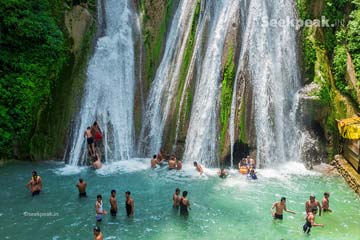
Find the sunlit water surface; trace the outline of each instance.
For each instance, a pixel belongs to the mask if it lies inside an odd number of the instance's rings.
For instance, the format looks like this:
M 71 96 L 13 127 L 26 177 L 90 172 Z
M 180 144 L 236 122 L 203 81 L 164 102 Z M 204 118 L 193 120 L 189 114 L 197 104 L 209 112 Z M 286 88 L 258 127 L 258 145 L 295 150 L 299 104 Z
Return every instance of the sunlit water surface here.
M 152 170 L 148 167 L 149 159 L 133 159 L 128 161 L 120 161 L 96 171 L 85 167 L 70 167 L 57 162 L 33 163 L 10 163 L 0 167 L 0 181 L 2 188 L 0 192 L 0 225 L 1 239 L 92 239 L 92 228 L 96 224 L 94 208 L 97 194 L 103 194 L 104 208 L 109 211 L 109 198 L 111 189 L 117 189 L 120 211 L 116 219 L 107 214 L 100 225 L 105 239 L 328 239 L 360 239 L 360 201 L 358 196 L 352 192 L 340 176 L 326 176 L 305 170 L 301 164 L 291 162 L 281 170 L 258 170 L 258 181 L 250 181 L 233 170 L 227 179 L 218 179 L 215 169 L 206 169 L 204 176 L 199 176 L 191 166 L 185 166 L 184 171 L 169 171 L 165 167 Z M 326 224 L 324 228 L 312 228 L 310 237 L 305 236 L 302 231 L 304 220 L 304 204 L 310 194 L 314 192 L 319 200 L 325 190 L 330 192 L 330 206 L 334 212 L 316 218 L 317 222 Z M 190 217 L 186 220 L 177 215 L 172 208 L 172 195 L 176 187 L 188 191 L 191 204 Z M 298 212 L 294 215 L 285 213 L 283 222 L 274 222 L 271 217 L 270 210 L 272 204 L 283 196 L 287 197 L 287 208 Z M 44 189 L 42 194 L 33 198 L 24 186 L 29 179 L 34 168 L 43 179 Z M 124 194 L 127 190 L 131 191 L 135 202 L 135 217 L 129 220 L 125 215 Z M 76 186 L 79 177 L 83 178 L 88 182 L 87 199 L 79 199 Z M 47 217 L 27 216 L 37 212 L 53 214 Z

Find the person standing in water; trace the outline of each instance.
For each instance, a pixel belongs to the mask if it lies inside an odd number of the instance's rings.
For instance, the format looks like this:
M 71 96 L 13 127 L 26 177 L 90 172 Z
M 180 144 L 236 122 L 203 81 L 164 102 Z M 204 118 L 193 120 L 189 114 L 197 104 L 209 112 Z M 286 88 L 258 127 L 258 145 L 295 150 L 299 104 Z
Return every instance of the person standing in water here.
M 286 205 L 286 198 L 284 197 L 282 197 L 280 202 L 275 202 L 272 206 L 271 211 L 273 218 L 273 219 L 277 220 L 275 219 L 283 220 L 283 211 L 288 212 L 293 214 L 297 214 L 293 211 L 289 210 L 287 210 Z M 273 210 L 275 207 L 275 213 Z
M 125 204 L 126 212 L 128 217 L 132 217 L 134 214 L 134 201 L 131 197 L 130 195 L 131 195 L 130 191 L 128 191 L 125 193 L 126 201 L 125 199 Z
M 86 189 L 87 183 L 81 178 L 79 178 L 79 183 L 75 186 L 78 188 L 79 192 L 79 196 L 80 198 L 83 197 L 87 197 L 86 193 Z
M 177 170 L 181 170 L 182 168 L 182 161 L 181 160 L 177 160 L 176 167 Z
M 96 169 L 100 169 L 102 166 L 101 160 L 99 155 L 96 153 L 94 157 L 93 167 Z
M 180 196 L 180 189 L 178 188 L 176 188 L 175 193 L 173 195 L 173 209 L 179 210 L 177 209 L 179 209 L 181 197 Z
M 155 155 L 153 155 L 153 158 L 151 160 L 151 168 L 154 169 L 156 168 L 157 162 L 157 156 Z
M 203 174 L 203 170 L 202 166 L 195 161 L 194 163 L 193 163 L 196 169 L 200 174 L 201 176 Z
M 310 197 L 308 201 L 306 201 L 305 206 L 306 213 L 311 212 L 313 209 L 317 211 L 315 213 L 316 215 L 318 208 L 319 210 L 319 216 L 321 216 L 321 207 L 319 201 L 315 200 L 315 195 L 310 195 Z
M 332 212 L 332 211 L 329 207 L 329 200 L 330 194 L 327 192 L 325 192 L 324 195 L 324 197 L 322 201 L 322 208 L 323 212 Z
M 36 171 L 34 170 L 32 173 L 32 177 L 28 183 L 26 185 L 27 188 L 31 191 L 32 195 L 32 196 L 39 195 L 42 190 L 42 180 L 40 176 L 38 176 Z
M 110 203 L 111 206 L 110 211 L 111 216 L 114 216 L 114 218 L 117 214 L 117 209 L 118 211 L 117 205 L 116 192 L 115 190 L 111 190 Z
M 169 170 L 176 169 L 176 157 L 174 156 L 172 156 L 168 162 L 168 168 Z
M 103 215 L 106 215 L 107 213 L 103 208 L 102 196 L 101 195 L 97 195 L 97 199 L 95 207 L 96 213 L 96 218 L 97 222 L 101 222 L 102 220 Z
M 86 137 L 87 143 L 87 145 L 89 153 L 92 157 L 95 156 L 95 149 L 94 138 L 91 132 L 91 128 L 89 127 L 87 127 L 87 129 L 84 134 L 84 137 Z
M 304 233 L 308 234 L 309 236 L 312 227 L 314 227 L 319 226 L 324 227 L 324 224 L 319 224 L 315 223 L 315 217 L 317 210 L 316 208 L 312 208 L 310 212 L 307 213 L 305 225 L 304 223 L 303 228 Z
M 93 228 L 94 240 L 103 240 L 103 234 L 101 232 L 100 227 L 96 226 Z
M 182 198 L 180 200 L 180 216 L 185 216 L 186 218 L 189 214 L 188 209 L 192 209 L 190 207 L 190 203 L 188 199 L 187 198 L 188 193 L 187 191 L 183 191 Z

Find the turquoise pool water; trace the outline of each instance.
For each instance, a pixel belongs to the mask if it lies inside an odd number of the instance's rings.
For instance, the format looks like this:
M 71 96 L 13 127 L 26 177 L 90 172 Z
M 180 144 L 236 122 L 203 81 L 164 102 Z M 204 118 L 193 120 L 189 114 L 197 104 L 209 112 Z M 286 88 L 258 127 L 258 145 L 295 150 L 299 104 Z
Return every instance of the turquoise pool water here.
M 199 176 L 191 166 L 185 166 L 183 171 L 169 171 L 165 168 L 152 170 L 148 168 L 149 160 L 135 159 L 114 163 L 96 171 L 87 168 L 70 167 L 57 162 L 31 163 L 10 163 L 0 167 L 0 181 L 2 188 L 0 195 L 0 232 L 3 239 L 92 239 L 92 228 L 96 224 L 94 208 L 97 193 L 103 195 L 104 208 L 109 211 L 109 199 L 111 189 L 116 189 L 118 193 L 119 214 L 115 219 L 108 214 L 100 225 L 105 239 L 327 239 L 360 239 L 360 201 L 358 196 L 350 190 L 340 176 L 326 176 L 305 170 L 301 164 L 291 162 L 280 171 L 272 170 L 259 170 L 257 181 L 250 181 L 233 170 L 227 179 L 217 178 L 215 169 L 206 169 L 205 176 Z M 321 200 L 324 191 L 330 191 L 330 206 L 334 211 L 316 218 L 317 222 L 325 224 L 324 228 L 313 228 L 310 237 L 303 235 L 302 226 L 305 222 L 304 203 L 312 192 Z M 172 211 L 172 195 L 176 187 L 188 191 L 191 204 L 190 216 L 186 221 Z M 271 217 L 270 210 L 272 204 L 283 196 L 287 197 L 287 208 L 298 212 L 294 215 L 285 213 L 283 222 L 274 222 Z M 43 179 L 44 189 L 42 194 L 33 198 L 25 187 L 34 168 Z M 135 203 L 135 217 L 129 220 L 125 215 L 124 194 L 126 190 L 131 190 Z M 79 177 L 83 177 L 88 184 L 86 199 L 79 199 L 77 190 L 75 186 Z M 29 216 L 37 213 L 50 216 Z

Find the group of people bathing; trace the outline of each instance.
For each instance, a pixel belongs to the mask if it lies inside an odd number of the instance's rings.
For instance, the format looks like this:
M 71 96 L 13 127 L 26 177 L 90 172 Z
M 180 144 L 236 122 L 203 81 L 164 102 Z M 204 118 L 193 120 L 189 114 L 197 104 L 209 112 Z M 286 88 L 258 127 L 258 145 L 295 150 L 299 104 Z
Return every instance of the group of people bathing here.
M 104 208 L 102 199 L 102 195 L 99 194 L 95 203 L 95 210 L 96 222 L 99 223 L 103 220 L 103 216 L 107 214 L 107 212 Z M 134 215 L 134 201 L 132 197 L 131 196 L 131 192 L 126 190 L 125 195 L 125 208 L 127 217 L 133 217 Z M 110 205 L 110 214 L 112 217 L 116 217 L 118 212 L 118 205 L 117 201 L 116 190 L 112 189 L 110 193 L 109 201 Z M 80 177 L 79 182 L 76 186 L 78 189 L 80 198 L 85 197 L 87 197 L 86 192 L 87 183 L 81 178 Z M 93 230 L 94 238 L 96 240 L 103 240 L 103 235 L 99 226 L 95 225 Z
M 305 219 L 306 221 L 304 225 L 303 224 L 303 229 L 304 233 L 309 234 L 312 227 L 316 227 L 319 226 L 324 227 L 324 225 L 315 222 L 315 216 L 319 210 L 319 216 L 321 216 L 322 211 L 325 212 L 332 212 L 332 211 L 329 206 L 329 200 L 330 194 L 327 192 L 325 192 L 324 195 L 322 202 L 322 206 L 321 207 L 320 202 L 315 199 L 315 195 L 310 195 L 310 198 L 305 203 L 306 218 Z M 290 212 L 288 213 L 296 214 L 295 212 L 287 209 L 286 206 L 286 198 L 282 197 L 280 201 L 278 202 L 273 203 L 271 210 L 272 215 L 275 221 L 276 220 L 283 220 L 283 212 Z
M 98 169 L 102 167 L 101 158 L 101 153 L 99 147 L 100 144 L 103 137 L 103 135 L 99 126 L 97 122 L 95 121 L 91 127 L 89 126 L 84 133 L 84 138 L 86 138 L 88 155 L 90 156 L 91 165 L 96 169 Z
M 150 162 L 152 170 L 153 169 L 155 169 L 159 164 L 159 166 L 163 166 L 167 162 L 169 171 L 170 170 L 175 170 L 173 169 L 180 170 L 182 169 L 182 162 L 181 160 L 176 158 L 175 154 L 172 154 L 169 159 L 168 161 L 164 156 L 163 150 L 160 150 L 157 155 L 153 155 L 153 157 Z M 195 161 L 193 163 L 196 170 L 201 175 L 202 175 L 204 171 L 202 165 L 198 163 Z

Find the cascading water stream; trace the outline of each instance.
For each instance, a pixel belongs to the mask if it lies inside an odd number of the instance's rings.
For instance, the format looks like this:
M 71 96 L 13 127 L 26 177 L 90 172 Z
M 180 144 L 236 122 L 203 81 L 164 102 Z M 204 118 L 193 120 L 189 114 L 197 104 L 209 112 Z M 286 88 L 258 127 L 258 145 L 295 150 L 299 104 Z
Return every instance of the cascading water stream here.
M 219 158 L 217 152 L 217 122 L 218 102 L 220 90 L 220 76 L 222 55 L 223 51 L 226 34 L 236 13 L 239 9 L 239 5 L 238 1 L 207 1 L 206 4 L 210 4 L 211 7 L 207 7 L 205 11 L 209 10 L 210 23 L 209 32 L 205 54 L 201 67 L 200 75 L 197 81 L 191 114 L 189 127 L 186 140 L 184 156 L 184 161 L 198 161 L 207 165 L 213 165 Z
M 134 26 L 137 26 L 137 17 L 130 0 L 106 0 L 103 4 L 106 22 L 106 27 L 104 36 L 98 39 L 95 52 L 89 63 L 87 73 L 87 80 L 81 109 L 75 129 L 74 128 L 75 135 L 72 140 L 69 163 L 72 165 L 77 165 L 85 162 L 85 153 L 86 145 L 84 137 L 84 132 L 87 126 L 91 126 L 94 121 L 97 121 L 103 131 L 104 135 L 103 141 L 105 161 L 110 162 L 114 160 L 129 159 L 134 152 L 134 136 L 133 117 L 135 72 L 134 39 L 135 37 Z
M 165 125 L 178 82 L 181 64 L 185 50 L 188 37 L 191 29 L 191 25 L 195 9 L 197 2 L 192 0 L 185 0 L 180 2 L 171 25 L 170 31 L 167 38 L 164 55 L 158 69 L 157 70 L 155 78 L 152 84 L 146 106 L 142 127 L 138 152 L 139 152 L 145 155 L 156 153 L 161 147 L 164 127 Z
M 249 61 L 251 81 L 254 90 L 253 95 L 255 107 L 255 120 L 257 155 L 257 160 L 262 167 L 289 160 L 299 160 L 299 156 L 290 151 L 298 144 L 296 140 L 298 131 L 295 119 L 291 117 L 291 111 L 295 101 L 294 96 L 300 86 L 297 50 L 297 36 L 296 29 L 290 25 L 279 24 L 274 26 L 269 25 L 271 19 L 275 19 L 280 23 L 289 18 L 295 21 L 296 17 L 295 5 L 294 1 L 281 1 L 251 0 L 249 11 L 257 12 L 247 21 L 252 21 L 251 28 L 246 30 L 252 32 L 249 41 Z

